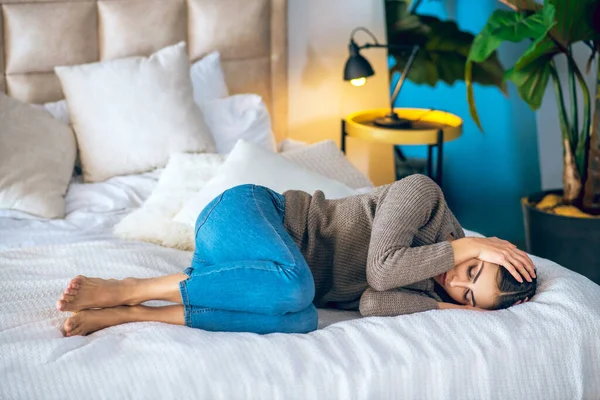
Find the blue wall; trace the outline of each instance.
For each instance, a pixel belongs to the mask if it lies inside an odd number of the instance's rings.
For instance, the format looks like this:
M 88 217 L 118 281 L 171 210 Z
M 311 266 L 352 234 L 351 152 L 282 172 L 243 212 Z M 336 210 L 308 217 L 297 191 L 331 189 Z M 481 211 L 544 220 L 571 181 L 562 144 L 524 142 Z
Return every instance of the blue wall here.
M 396 107 L 416 107 L 440 109 L 454 113 L 463 118 L 464 122 L 463 136 L 444 147 L 444 177 L 443 188 L 451 208 L 465 228 L 478 231 L 489 236 L 497 236 L 522 245 L 524 237 L 520 198 L 525 195 L 540 190 L 540 178 L 535 115 L 519 97 L 513 84 L 509 86 L 509 98 L 505 97 L 497 88 L 475 85 L 475 96 L 485 133 L 480 132 L 470 117 L 466 100 L 466 91 L 463 81 L 450 86 L 440 82 L 434 89 L 425 85 L 419 86 L 407 80 L 396 103 Z M 441 2 L 423 2 L 418 14 L 427 14 L 456 20 L 461 29 L 475 33 L 479 32 L 498 3 L 494 0 L 464 1 L 447 1 Z M 500 48 L 500 57 L 503 64 L 508 67 L 518 58 L 526 46 L 520 44 Z M 408 155 L 425 155 L 425 148 L 403 148 Z

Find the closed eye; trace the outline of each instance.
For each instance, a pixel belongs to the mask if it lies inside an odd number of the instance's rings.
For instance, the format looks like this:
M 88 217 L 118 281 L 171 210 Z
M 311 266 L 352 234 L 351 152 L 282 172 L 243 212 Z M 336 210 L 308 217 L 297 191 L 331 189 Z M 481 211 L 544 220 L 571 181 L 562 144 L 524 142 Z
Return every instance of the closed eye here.
M 467 298 L 470 291 L 471 290 L 466 289 L 468 290 L 465 290 L 465 292 L 463 296 L 464 301 L 467 303 L 469 303 L 469 302 L 468 298 Z

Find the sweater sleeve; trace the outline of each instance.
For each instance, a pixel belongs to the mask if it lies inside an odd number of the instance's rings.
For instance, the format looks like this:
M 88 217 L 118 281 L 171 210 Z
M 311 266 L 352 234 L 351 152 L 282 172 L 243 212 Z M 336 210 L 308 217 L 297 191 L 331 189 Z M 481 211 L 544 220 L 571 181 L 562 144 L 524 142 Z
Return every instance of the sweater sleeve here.
M 435 243 L 438 236 L 452 224 L 453 216 L 447 206 L 440 188 L 430 179 L 421 175 L 413 175 L 392 184 L 388 193 L 377 206 L 374 217 L 368 253 L 366 271 L 368 285 L 378 292 L 405 286 L 433 277 L 454 268 L 455 264 L 453 249 L 449 241 Z M 424 239 L 426 244 L 415 243 L 415 237 L 418 233 Z
M 369 287 L 361 296 L 359 310 L 362 316 L 395 316 L 420 312 L 436 309 L 438 309 L 438 302 L 422 293 L 401 288 L 384 291 L 376 291 Z

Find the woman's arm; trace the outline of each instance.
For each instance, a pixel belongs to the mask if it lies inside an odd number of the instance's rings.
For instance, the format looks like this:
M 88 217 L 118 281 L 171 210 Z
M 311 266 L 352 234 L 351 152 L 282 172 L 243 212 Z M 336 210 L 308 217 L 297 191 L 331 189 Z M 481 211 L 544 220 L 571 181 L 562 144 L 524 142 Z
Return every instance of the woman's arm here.
M 484 309 L 479 308 L 468 305 L 462 305 L 444 302 L 439 302 L 421 293 L 407 289 L 395 289 L 384 291 L 376 291 L 369 287 L 362 295 L 359 308 L 361 315 L 365 317 L 372 316 L 395 316 L 427 311 L 437 309 L 456 309 L 480 311 L 489 311 Z
M 395 316 L 437 309 L 439 304 L 436 300 L 425 295 L 419 292 L 406 289 L 395 289 L 384 291 L 376 291 L 369 287 L 361 296 L 359 310 L 362 316 Z
M 440 188 L 428 178 L 420 175 L 414 175 L 392 184 L 389 191 L 377 208 L 373 222 L 366 269 L 367 281 L 370 287 L 378 291 L 382 291 L 405 286 L 436 276 L 448 271 L 464 261 L 476 258 L 503 266 L 519 281 L 523 281 L 520 275 L 530 282 L 535 275 L 534 266 L 528 256 L 509 242 L 495 238 L 460 238 L 451 242 L 445 241 L 439 243 L 413 246 L 418 233 L 427 242 L 434 243 L 440 233 L 450 228 L 463 237 L 463 232 L 456 232 L 461 227 L 447 205 Z
M 378 206 L 374 217 L 367 261 L 367 280 L 370 287 L 378 291 L 383 291 L 408 285 L 443 273 L 455 267 L 455 252 L 460 260 L 470 255 L 468 246 L 458 245 L 456 251 L 448 241 L 414 247 L 415 238 L 419 232 L 426 242 L 434 243 L 440 232 L 458 224 L 447 206 L 440 188 L 430 179 L 423 176 L 414 175 L 392 184 L 386 196 Z

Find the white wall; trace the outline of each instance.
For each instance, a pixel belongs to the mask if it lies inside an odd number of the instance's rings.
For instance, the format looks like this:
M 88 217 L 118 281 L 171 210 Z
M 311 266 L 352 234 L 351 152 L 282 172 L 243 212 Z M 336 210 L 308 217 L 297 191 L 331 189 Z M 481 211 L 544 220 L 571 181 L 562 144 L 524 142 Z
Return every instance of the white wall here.
M 370 61 L 376 73 L 364 87 L 356 88 L 343 80 L 343 69 L 347 58 L 350 33 L 356 26 L 363 26 L 371 30 L 381 42 L 386 43 L 386 37 L 383 0 L 289 0 L 288 20 L 289 38 L 289 138 L 311 142 L 328 139 L 340 140 L 340 119 L 352 112 L 370 108 L 386 107 L 389 103 L 389 74 L 387 64 L 387 52 L 382 49 L 372 49 L 364 51 L 363 55 Z M 390 179 L 392 154 L 391 146 L 372 146 L 356 141 L 348 141 L 348 154 L 353 163 L 374 180 L 376 184 L 386 183 Z M 356 37 L 359 44 L 369 39 L 363 32 Z
M 537 122 L 539 152 L 542 189 L 546 190 L 562 188 L 562 175 L 563 171 L 562 156 L 563 152 L 562 148 L 560 124 L 558 113 L 558 108 L 553 84 L 550 82 L 545 94 L 542 105 L 536 116 Z M 585 73 L 590 51 L 588 47 L 583 44 L 578 44 L 574 49 L 574 54 L 579 66 L 586 79 L 588 87 L 592 91 L 591 96 L 593 102 L 596 86 L 596 78 L 595 74 L 597 70 L 596 63 L 593 64 L 589 74 Z M 569 97 L 568 80 L 568 71 L 565 57 L 557 57 L 557 65 L 563 88 L 563 94 L 567 102 Z M 583 108 L 582 94 L 579 91 L 578 102 L 581 114 Z

